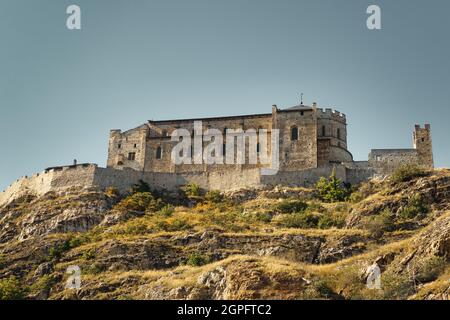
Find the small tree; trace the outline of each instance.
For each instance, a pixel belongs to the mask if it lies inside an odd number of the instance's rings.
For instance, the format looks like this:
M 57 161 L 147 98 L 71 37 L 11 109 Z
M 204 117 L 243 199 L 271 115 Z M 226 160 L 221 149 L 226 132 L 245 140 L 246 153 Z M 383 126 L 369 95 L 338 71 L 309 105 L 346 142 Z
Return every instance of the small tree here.
M 341 180 L 336 177 L 335 170 L 334 170 L 329 178 L 321 177 L 316 184 L 315 188 L 317 192 L 320 199 L 324 201 L 331 202 L 343 201 L 347 200 L 348 196 L 349 196 L 350 192 L 349 188 L 344 185 Z
M 150 192 L 151 190 L 149 184 L 142 180 L 139 180 L 138 183 L 134 184 L 131 188 L 130 192 L 133 194 L 137 193 Z
M 184 191 L 187 197 L 197 197 L 201 196 L 201 189 L 199 185 L 194 183 L 189 183 L 184 187 Z
M 19 300 L 24 298 L 25 294 L 25 293 L 20 283 L 17 279 L 16 277 L 12 276 L 11 277 L 4 279 L 0 280 L 0 300 Z

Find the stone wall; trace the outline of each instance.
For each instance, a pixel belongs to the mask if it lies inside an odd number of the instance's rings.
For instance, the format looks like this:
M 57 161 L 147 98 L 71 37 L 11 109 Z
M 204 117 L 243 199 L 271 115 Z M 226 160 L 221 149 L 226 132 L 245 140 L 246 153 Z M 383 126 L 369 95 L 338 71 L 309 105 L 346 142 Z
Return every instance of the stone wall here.
M 369 161 L 354 161 L 350 162 L 346 162 L 342 164 L 346 167 L 346 182 L 352 185 L 357 185 L 363 182 L 368 180 L 373 177 L 375 173 L 373 169 L 369 165 Z
M 415 165 L 420 164 L 418 154 L 416 149 L 372 149 L 369 155 L 369 166 L 373 169 L 376 174 L 381 175 L 388 175 L 394 172 L 398 168 L 404 165 L 410 164 Z
M 284 171 L 292 171 L 303 170 L 317 167 L 317 118 L 314 109 L 304 110 L 276 110 L 273 115 L 273 129 L 278 128 L 280 131 L 279 146 L 280 154 L 279 158 L 280 162 L 280 169 Z M 292 130 L 295 126 L 298 131 L 298 139 L 294 141 L 291 137 Z
M 319 168 L 297 171 L 281 171 L 271 176 L 263 176 L 258 168 L 217 172 L 177 173 L 163 173 L 138 171 L 130 169 L 120 170 L 109 168 L 101 168 L 94 164 L 82 164 L 78 165 L 53 168 L 32 176 L 21 178 L 0 194 L 0 206 L 20 197 L 29 194 L 40 196 L 50 191 L 60 192 L 74 187 L 83 188 L 96 187 L 104 190 L 109 187 L 116 187 L 122 192 L 128 192 L 131 186 L 141 180 L 146 181 L 153 189 L 165 189 L 174 191 L 189 183 L 195 183 L 207 190 L 215 190 L 226 191 L 245 188 L 263 186 L 261 185 L 311 186 L 322 176 L 328 177 L 335 170 L 337 177 L 346 182 L 346 168 L 341 165 L 329 165 Z
M 330 164 L 325 166 L 306 170 L 296 171 L 279 171 L 276 175 L 268 176 L 261 176 L 261 184 L 271 186 L 281 185 L 286 186 L 293 186 L 310 187 L 314 185 L 321 177 L 329 177 L 334 171 L 338 179 L 345 182 L 347 178 L 346 177 L 346 168 L 342 165 L 339 164 L 333 165 Z

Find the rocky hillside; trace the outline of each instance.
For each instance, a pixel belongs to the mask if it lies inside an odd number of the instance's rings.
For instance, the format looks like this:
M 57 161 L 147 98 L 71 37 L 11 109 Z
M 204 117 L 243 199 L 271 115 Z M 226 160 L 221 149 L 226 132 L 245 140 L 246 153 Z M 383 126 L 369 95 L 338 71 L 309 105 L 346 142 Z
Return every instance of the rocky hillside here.
M 113 186 L 106 191 L 91 189 L 72 189 L 60 194 L 50 193 L 40 197 L 28 195 L 0 208 L 0 299 L 24 298 L 29 299 L 450 299 L 450 170 L 421 172 L 409 169 L 383 181 L 371 181 L 357 188 L 346 189 L 330 182 L 315 189 L 283 188 L 242 190 L 223 194 L 216 192 L 205 193 L 193 184 L 177 193 L 152 192 L 145 183 L 138 184 L 127 194 L 119 194 Z M 367 270 L 375 262 L 381 270 L 381 289 L 370 289 L 366 286 Z M 78 266 L 81 271 L 81 289 L 66 289 L 68 266 Z

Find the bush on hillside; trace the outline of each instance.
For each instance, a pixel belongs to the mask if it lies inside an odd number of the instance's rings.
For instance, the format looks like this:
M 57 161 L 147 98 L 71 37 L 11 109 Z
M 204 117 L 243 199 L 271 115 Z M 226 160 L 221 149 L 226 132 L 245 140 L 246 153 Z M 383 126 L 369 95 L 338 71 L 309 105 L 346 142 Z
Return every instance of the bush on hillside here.
M 279 203 L 276 204 L 272 209 L 276 212 L 285 214 L 290 213 L 295 213 L 302 212 L 306 210 L 308 206 L 305 202 L 298 200 L 284 200 Z
M 199 185 L 195 183 L 190 183 L 186 185 L 185 185 L 183 189 L 186 196 L 189 197 L 200 197 L 202 192 L 202 191 Z
M 149 184 L 142 180 L 139 180 L 138 183 L 134 184 L 131 188 L 130 192 L 131 194 L 140 193 L 147 193 L 151 191 Z
M 309 213 L 295 213 L 288 215 L 284 215 L 277 220 L 277 224 L 282 227 L 289 228 L 299 228 L 303 229 L 316 228 L 318 224 L 318 218 L 316 215 Z
M 397 183 L 409 181 L 413 179 L 418 177 L 422 177 L 427 175 L 426 171 L 420 167 L 416 165 L 405 165 L 395 170 L 391 177 L 391 181 Z
M 327 202 L 334 202 L 343 201 L 347 200 L 349 196 L 351 191 L 349 187 L 343 184 L 341 180 L 337 178 L 334 172 L 329 178 L 321 177 L 314 187 L 320 199 Z
M 25 292 L 20 283 L 15 276 L 10 276 L 9 278 L 1 279 L 0 282 L 0 300 L 20 300 L 24 298 L 25 294 Z
M 399 216 L 403 219 L 413 219 L 417 217 L 421 217 L 426 215 L 427 214 L 429 210 L 428 206 L 424 203 L 420 194 L 416 194 L 408 201 L 408 205 L 399 212 Z

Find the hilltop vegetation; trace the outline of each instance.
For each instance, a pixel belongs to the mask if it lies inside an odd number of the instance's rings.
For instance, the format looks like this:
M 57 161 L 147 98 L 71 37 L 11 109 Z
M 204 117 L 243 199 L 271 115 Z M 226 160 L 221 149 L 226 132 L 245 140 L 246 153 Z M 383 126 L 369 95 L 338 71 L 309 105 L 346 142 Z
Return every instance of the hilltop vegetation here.
M 243 190 L 225 193 L 214 191 L 206 192 L 193 183 L 174 193 L 155 191 L 142 181 L 133 187 L 128 194 L 121 194 L 112 186 L 104 191 L 93 189 L 74 189 L 60 194 L 50 193 L 38 198 L 26 196 L 0 209 L 0 299 L 288 299 L 449 299 L 448 285 L 450 246 L 450 170 L 427 172 L 414 167 L 404 167 L 388 179 L 370 181 L 358 187 L 343 184 L 333 176 L 321 180 L 314 189 L 281 187 Z M 67 266 L 80 266 L 82 285 L 80 290 L 65 289 Z M 380 266 L 382 286 L 380 290 L 366 288 L 367 268 L 375 262 Z

